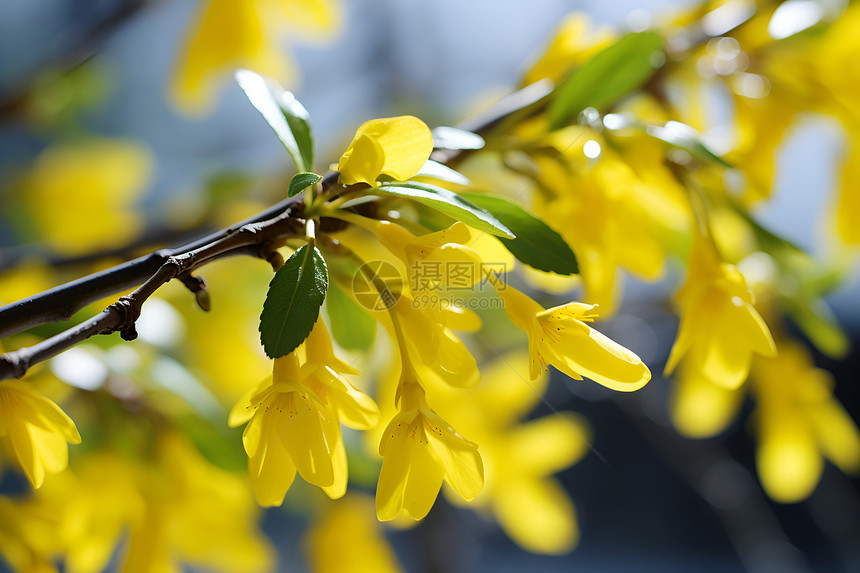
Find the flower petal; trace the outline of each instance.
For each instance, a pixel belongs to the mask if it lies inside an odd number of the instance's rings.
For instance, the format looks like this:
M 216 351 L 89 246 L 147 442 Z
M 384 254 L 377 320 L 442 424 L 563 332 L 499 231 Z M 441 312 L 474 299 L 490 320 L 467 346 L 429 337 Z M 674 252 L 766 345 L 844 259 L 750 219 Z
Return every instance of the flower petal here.
M 586 326 L 588 330 L 587 335 L 579 332 L 563 333 L 557 342 L 542 345 L 547 354 L 553 357 L 550 362 L 565 374 L 585 376 L 611 389 L 618 391 L 634 391 L 644 386 L 651 378 L 650 370 L 635 353 L 615 342 L 596 330 Z
M 572 550 L 578 543 L 579 533 L 574 506 L 564 491 L 554 479 L 507 481 L 494 499 L 494 512 L 502 528 L 519 545 L 529 551 L 548 554 L 563 554 Z
M 476 444 L 464 438 L 449 426 L 441 417 L 430 411 L 422 410 L 423 420 L 427 441 L 432 448 L 445 470 L 445 479 L 465 500 L 469 501 L 475 498 L 483 487 L 484 479 L 484 472 L 483 463 Z

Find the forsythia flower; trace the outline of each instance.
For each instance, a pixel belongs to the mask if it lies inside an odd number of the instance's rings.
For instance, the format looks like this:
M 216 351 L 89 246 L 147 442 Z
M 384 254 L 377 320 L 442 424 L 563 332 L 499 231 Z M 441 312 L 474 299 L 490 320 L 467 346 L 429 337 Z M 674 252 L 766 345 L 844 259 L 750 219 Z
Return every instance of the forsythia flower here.
M 779 502 L 798 502 L 809 496 L 819 481 L 823 467 L 823 457 L 828 458 L 846 473 L 855 474 L 860 470 L 860 433 L 854 422 L 832 394 L 834 382 L 828 372 L 814 367 L 808 352 L 799 344 L 786 342 L 780 343 L 780 353 L 776 358 L 755 360 L 751 377 L 752 389 L 756 398 L 756 416 L 759 439 L 756 461 L 761 482 L 770 497 Z
M 174 102 L 185 112 L 203 112 L 212 105 L 214 80 L 222 73 L 239 68 L 248 68 L 283 81 L 292 75 L 292 66 L 277 44 L 275 35 L 291 26 L 318 36 L 334 31 L 338 26 L 336 9 L 331 0 L 204 0 L 202 10 L 196 17 L 196 26 L 180 59 L 173 78 L 171 89 Z
M 146 148 L 132 142 L 119 140 L 92 140 L 82 144 L 53 146 L 41 153 L 26 179 L 27 200 L 32 212 L 34 226 L 53 249 L 63 254 L 78 255 L 111 245 L 124 244 L 132 240 L 143 227 L 143 220 L 133 205 L 145 187 L 151 170 L 151 158 Z
M 315 522 L 306 539 L 306 543 L 311 570 L 317 573 L 395 573 L 401 570 L 393 550 L 386 540 L 381 526 L 374 516 L 373 501 L 364 495 L 351 494 L 336 503 L 330 503 L 322 517 Z
M 530 84 L 547 77 L 557 83 L 574 67 L 580 65 L 589 59 L 611 42 L 613 34 L 606 30 L 599 30 L 593 33 L 594 27 L 586 14 L 571 14 L 562 21 L 556 34 L 546 51 L 526 74 L 523 80 L 523 84 Z
M 468 501 L 474 498 L 482 489 L 484 478 L 483 464 L 476 445 L 459 434 L 428 407 L 421 384 L 409 380 L 401 381 L 401 410 L 388 424 L 379 445 L 379 453 L 384 459 L 379 478 L 376 497 L 377 516 L 382 521 L 392 520 L 402 512 L 416 520 L 423 519 L 432 508 L 444 479 L 461 496 Z
M 702 236 L 694 239 L 690 255 L 686 282 L 676 295 L 681 310 L 681 320 L 677 337 L 670 353 L 665 370 L 667 374 L 672 372 L 682 358 L 686 355 L 692 369 L 715 384 L 730 389 L 738 388 L 747 377 L 754 353 L 768 357 L 776 356 L 776 347 L 767 325 L 752 304 L 752 294 L 747 288 L 743 275 L 731 265 L 720 260 L 714 247 Z
M 399 181 L 404 181 L 416 175 L 428 159 L 433 148 L 433 140 L 429 128 L 420 120 L 412 116 L 399 116 L 399 117 L 370 120 L 361 125 L 347 150 L 340 159 L 336 169 L 340 174 L 340 181 L 345 184 L 365 183 L 373 186 L 380 175 L 387 175 Z
M 243 435 L 243 444 L 249 459 L 249 472 L 259 504 L 269 506 L 280 505 L 297 472 L 307 481 L 320 487 L 333 499 L 345 494 L 347 479 L 347 461 L 340 429 L 340 420 L 354 429 L 365 429 L 375 424 L 378 417 L 378 409 L 372 399 L 357 390 L 341 376 L 341 372 L 354 373 L 354 369 L 334 358 L 330 340 L 323 322 L 318 320 L 305 345 L 308 360 L 300 367 L 296 351 L 275 360 L 272 378 L 237 402 L 230 414 L 229 422 L 232 427 L 248 422 Z
M 78 445 L 82 440 L 73 421 L 53 402 L 32 388 L 26 383 L 14 380 L 0 381 L 0 437 L 21 467 L 34 488 L 42 487 L 46 472 L 56 473 L 65 469 L 68 463 L 68 449 L 67 442 Z
M 596 306 L 573 302 L 548 309 L 490 274 L 489 279 L 502 300 L 507 314 L 516 326 L 529 334 L 530 378 L 534 379 L 551 364 L 572 378 L 580 380 L 585 376 L 611 389 L 621 391 L 634 391 L 644 386 L 651 378 L 650 370 L 637 355 L 587 325 L 597 317 Z

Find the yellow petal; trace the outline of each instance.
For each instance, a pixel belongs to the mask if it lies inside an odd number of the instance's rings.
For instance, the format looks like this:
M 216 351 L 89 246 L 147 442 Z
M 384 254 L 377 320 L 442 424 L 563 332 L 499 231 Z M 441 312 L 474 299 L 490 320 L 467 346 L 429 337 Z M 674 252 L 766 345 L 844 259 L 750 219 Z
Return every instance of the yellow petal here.
M 431 411 L 422 410 L 426 432 L 427 440 L 444 468 L 445 472 L 445 480 L 467 501 L 474 499 L 482 489 L 484 481 L 484 472 L 482 459 L 478 451 L 477 445 L 462 437 L 437 415 Z
M 277 411 L 275 422 L 276 434 L 264 437 L 269 440 L 280 440 L 289 454 L 300 475 L 308 482 L 321 487 L 331 486 L 334 481 L 334 476 L 331 455 L 331 447 L 327 442 L 323 431 L 324 419 L 318 405 L 294 392 L 281 395 L 281 399 L 270 406 L 274 410 L 283 410 L 283 414 Z
M 320 519 L 315 519 L 307 538 L 307 545 L 310 569 L 317 573 L 397 573 L 401 571 L 393 550 L 386 540 L 383 528 L 375 518 L 372 500 L 363 495 L 351 494 L 337 503 L 330 503 Z
M 404 181 L 417 174 L 432 152 L 432 136 L 428 127 L 420 120 L 412 116 L 399 117 L 370 120 L 360 126 L 353 141 L 338 163 L 338 168 L 343 184 L 353 184 L 361 182 L 373 185 L 380 175 L 385 174 L 399 181 Z
M 798 420 L 786 419 L 769 420 L 763 415 L 760 443 L 756 458 L 758 472 L 763 486 L 768 495 L 777 502 L 792 503 L 801 501 L 810 495 L 818 482 L 823 468 L 823 462 L 809 428 Z
M 339 377 L 331 369 L 326 368 L 328 384 L 326 398 L 336 410 L 342 423 L 351 428 L 359 430 L 365 430 L 374 427 L 378 422 L 380 414 L 377 404 L 366 394 L 358 390 L 348 382 Z
M 591 433 L 584 418 L 568 412 L 548 416 L 516 426 L 508 433 L 506 450 L 511 459 L 516 460 L 517 469 L 525 474 L 541 477 L 566 469 L 577 462 L 587 453 Z
M 860 433 L 855 422 L 851 418 L 844 409 L 834 398 L 830 398 L 827 402 L 810 413 L 813 428 L 822 453 L 842 470 L 843 472 L 856 475 L 860 470 Z
M 444 470 L 433 454 L 423 435 L 423 426 L 420 422 L 416 425 L 417 433 L 404 433 L 388 441 L 377 487 L 376 502 L 377 516 L 382 521 L 392 520 L 402 511 L 416 520 L 423 519 L 432 507 L 443 482 Z
M 324 429 L 326 440 L 330 446 L 331 450 L 331 461 L 334 478 L 333 483 L 329 486 L 325 486 L 321 489 L 332 499 L 339 499 L 345 494 L 347 489 L 348 475 L 347 458 L 339 424 L 335 416 L 324 418 Z
M 41 487 L 44 482 L 45 476 L 45 469 L 28 428 L 23 425 L 18 425 L 11 427 L 8 436 L 11 447 L 11 451 L 33 487 L 37 489 Z
M 713 436 L 723 431 L 737 415 L 744 395 L 743 391 L 729 389 L 714 384 L 694 368 L 689 362 L 685 362 L 676 381 L 670 404 L 670 416 L 673 424 L 680 433 L 690 438 L 704 438 Z
M 529 551 L 548 554 L 563 554 L 572 550 L 578 543 L 579 533 L 574 506 L 564 491 L 554 479 L 530 480 L 523 480 L 506 481 L 503 487 L 494 498 L 493 509 L 500 524 L 506 533 L 519 545 Z
M 598 331 L 584 325 L 587 331 L 562 332 L 558 342 L 547 342 L 541 345 L 543 352 L 552 357 L 551 362 L 561 371 L 569 375 L 585 376 L 611 389 L 618 391 L 635 391 L 644 386 L 651 378 L 650 370 L 636 354 L 610 339 Z
M 243 67 L 282 81 L 289 79 L 292 67 L 267 32 L 258 1 L 208 0 L 195 17 L 196 26 L 180 58 L 172 81 L 171 92 L 174 102 L 182 111 L 197 114 L 207 111 L 213 103 L 214 81 L 218 75 Z
M 253 490 L 258 504 L 265 507 L 271 507 L 281 505 L 287 492 L 294 480 L 296 472 L 296 468 L 286 450 L 279 441 L 264 443 L 254 456 L 249 457 L 248 465 Z

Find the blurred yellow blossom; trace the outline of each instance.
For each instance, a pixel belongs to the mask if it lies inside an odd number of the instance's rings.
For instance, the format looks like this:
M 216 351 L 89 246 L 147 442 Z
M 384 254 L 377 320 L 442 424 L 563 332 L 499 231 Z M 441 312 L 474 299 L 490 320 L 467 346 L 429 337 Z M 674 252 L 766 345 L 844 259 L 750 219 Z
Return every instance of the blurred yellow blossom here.
M 28 503 L 0 495 L 0 556 L 16 571 L 31 573 L 56 573 L 57 569 L 53 562 L 53 554 L 57 549 L 57 543 L 51 536 L 53 525 L 51 515 L 44 512 L 35 515 Z
M 34 389 L 27 383 L 15 380 L 0 381 L 0 438 L 12 456 L 16 460 L 34 488 L 42 487 L 46 472 L 55 473 L 63 471 L 68 463 L 68 443 L 77 444 L 81 443 L 81 438 L 73 421 L 53 402 Z
M 673 425 L 682 434 L 691 438 L 707 438 L 722 432 L 737 416 L 746 393 L 742 388 L 728 388 L 713 383 L 697 369 L 692 362 L 682 361 L 677 374 L 670 398 L 670 414 Z
M 36 229 L 51 248 L 62 254 L 75 255 L 130 242 L 142 229 L 143 221 L 133 208 L 149 178 L 152 160 L 146 148 L 134 142 L 118 140 L 92 140 L 71 145 L 61 144 L 48 148 L 39 156 L 25 181 L 28 203 Z
M 529 338 L 530 376 L 533 380 L 551 364 L 572 378 L 580 380 L 585 376 L 609 388 L 619 391 L 634 391 L 644 386 L 651 378 L 650 370 L 637 355 L 587 325 L 597 317 L 596 306 L 575 302 L 547 309 L 529 297 L 506 284 L 496 277 L 490 276 L 490 280 L 504 304 L 505 310 L 515 325 L 527 333 Z
M 423 519 L 432 508 L 444 479 L 466 501 L 472 500 L 482 489 L 484 477 L 483 464 L 476 445 L 459 434 L 428 407 L 424 391 L 418 382 L 404 378 L 400 383 L 400 411 L 388 424 L 379 445 L 379 453 L 384 459 L 380 473 L 376 496 L 377 517 L 383 521 L 393 520 L 402 512 L 416 520 Z
M 833 396 L 833 381 L 829 373 L 814 366 L 808 351 L 801 344 L 781 340 L 779 356 L 768 359 L 757 359 L 753 364 L 751 388 L 756 401 L 755 417 L 758 436 L 757 467 L 762 484 L 770 497 L 777 501 L 788 503 L 801 501 L 810 495 L 818 482 L 823 468 L 823 458 L 827 458 L 848 474 L 856 475 L 860 470 L 860 433 L 856 424 Z
M 690 362 L 691 371 L 726 389 L 736 389 L 746 380 L 754 353 L 768 357 L 776 356 L 776 348 L 769 329 L 753 305 L 753 295 L 747 288 L 743 275 L 735 267 L 720 260 L 715 248 L 707 237 L 697 236 L 694 240 L 690 254 L 686 281 L 676 295 L 681 315 L 680 327 L 665 368 L 667 375 L 673 371 L 683 357 Z
M 210 109 L 214 100 L 216 79 L 238 68 L 248 68 L 286 83 L 293 75 L 293 66 L 279 43 L 280 37 L 289 29 L 308 37 L 326 37 L 339 27 L 339 8 L 333 0 L 204 0 L 194 19 L 194 28 L 181 54 L 172 79 L 171 93 L 174 104 L 187 113 L 204 113 Z
M 60 558 L 64 570 L 70 573 L 96 573 L 105 570 L 115 558 L 124 572 L 179 571 L 183 563 L 215 571 L 257 573 L 272 569 L 273 550 L 257 527 L 258 511 L 244 479 L 211 465 L 181 436 L 167 432 L 157 437 L 145 460 L 126 451 L 122 456 L 106 450 L 87 457 L 28 497 L 12 501 L 0 497 L 0 552 L 22 571 L 54 571 L 44 567 Z M 26 566 L 27 558 L 35 563 Z
M 402 570 L 391 547 L 385 538 L 382 528 L 376 519 L 372 500 L 361 494 L 351 494 L 336 503 L 329 504 L 320 518 L 314 523 L 306 538 L 306 545 L 311 569 L 316 573 L 395 573 Z
M 541 57 L 525 75 L 523 80 L 523 84 L 530 84 L 545 78 L 548 78 L 557 83 L 573 68 L 585 62 L 612 41 L 614 34 L 606 29 L 595 29 L 586 14 L 570 14 L 562 21 L 556 34 L 548 47 Z
M 667 210 L 669 192 L 659 192 L 659 186 L 644 184 L 633 169 L 591 129 L 575 126 L 560 130 L 551 135 L 548 142 L 564 156 L 564 161 L 540 158 L 538 162 L 541 168 L 540 181 L 553 195 L 538 201 L 536 210 L 552 227 L 557 229 L 575 252 L 579 263 L 586 301 L 600 305 L 606 315 L 613 313 L 620 297 L 617 276 L 620 265 L 646 280 L 655 280 L 662 276 L 665 253 L 654 231 L 659 225 L 655 219 Z M 588 162 L 582 148 L 588 141 L 595 141 L 601 150 L 599 157 Z M 657 210 L 652 207 L 656 204 L 662 205 Z
M 340 174 L 340 180 L 346 184 L 365 183 L 373 186 L 380 175 L 387 175 L 399 181 L 404 181 L 416 175 L 428 159 L 433 148 L 432 136 L 428 127 L 420 120 L 412 116 L 401 116 L 397 117 L 370 120 L 361 125 L 347 150 L 340 159 L 336 169 Z

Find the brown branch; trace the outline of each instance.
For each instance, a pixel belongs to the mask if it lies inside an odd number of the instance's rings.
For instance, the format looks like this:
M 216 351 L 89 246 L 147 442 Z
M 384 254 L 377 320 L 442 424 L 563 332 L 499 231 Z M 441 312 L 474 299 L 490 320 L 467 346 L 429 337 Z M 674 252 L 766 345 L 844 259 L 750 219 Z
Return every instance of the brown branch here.
M 32 365 L 48 359 L 93 336 L 120 331 L 124 340 L 136 339 L 134 324 L 145 301 L 157 290 L 173 278 L 180 279 L 197 294 L 202 290 L 200 281 L 192 279 L 190 273 L 201 266 L 218 259 L 241 254 L 271 258 L 272 246 L 287 238 L 301 235 L 301 226 L 298 222 L 300 202 L 296 199 L 289 199 L 243 222 L 176 249 L 159 251 L 113 268 L 63 285 L 0 309 L 0 322 L 4 335 L 20 331 L 41 323 L 66 319 L 88 303 L 137 285 L 142 285 L 128 295 L 122 297 L 97 316 L 33 346 L 20 349 L 0 356 L 0 380 L 24 375 Z

